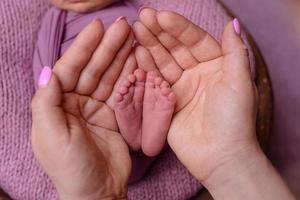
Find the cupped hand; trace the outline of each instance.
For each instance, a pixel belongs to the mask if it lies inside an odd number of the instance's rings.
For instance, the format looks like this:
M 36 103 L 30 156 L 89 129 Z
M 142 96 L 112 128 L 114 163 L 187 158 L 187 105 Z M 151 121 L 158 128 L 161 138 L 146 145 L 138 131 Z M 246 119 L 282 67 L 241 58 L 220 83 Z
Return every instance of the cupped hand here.
M 175 13 L 164 11 L 159 12 L 153 9 L 147 8 L 140 11 L 140 22 L 136 22 L 133 27 L 134 33 L 141 46 L 135 51 L 139 67 L 157 68 L 165 78 L 172 84 L 172 88 L 177 97 L 177 108 L 168 136 L 168 143 L 181 161 L 189 170 L 195 176 L 203 183 L 208 183 L 214 172 L 241 157 L 246 158 L 250 153 L 259 149 L 256 140 L 255 132 L 256 104 L 256 89 L 251 77 L 247 49 L 239 36 L 238 26 L 236 23 L 237 33 L 232 22 L 227 25 L 224 32 L 221 45 L 211 36 L 203 30 L 185 18 Z
M 32 101 L 32 114 L 33 118 L 32 133 L 32 143 L 34 152 L 41 165 L 55 184 L 61 199 L 119 199 L 126 198 L 127 192 L 127 183 L 131 168 L 131 163 L 127 146 L 118 132 L 118 128 L 113 110 L 112 97 L 114 86 L 120 82 L 136 68 L 134 55 L 131 54 L 133 35 L 129 26 L 125 20 L 116 21 L 105 33 L 101 21 L 95 20 L 82 31 L 71 46 L 54 67 L 50 81 L 45 85 L 45 73 L 49 75 L 49 67 L 45 69 L 40 84 L 41 84 Z

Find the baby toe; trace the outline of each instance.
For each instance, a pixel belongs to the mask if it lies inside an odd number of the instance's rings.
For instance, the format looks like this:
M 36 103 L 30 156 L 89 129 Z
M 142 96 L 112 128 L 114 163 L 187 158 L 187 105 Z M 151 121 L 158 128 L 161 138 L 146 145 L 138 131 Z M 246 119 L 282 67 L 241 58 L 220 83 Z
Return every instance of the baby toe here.
M 161 89 L 161 93 L 164 97 L 164 98 L 173 103 L 177 102 L 176 101 L 176 97 L 174 93 L 171 88 L 167 87 Z
M 168 98 L 169 101 L 175 103 L 176 103 L 176 94 L 175 96 L 174 92 L 170 92 L 172 93 L 169 93 Z
M 158 72 L 156 71 L 151 71 L 147 73 L 147 81 L 151 81 L 154 82 L 155 78 L 159 76 Z
M 144 82 L 146 79 L 146 75 L 145 71 L 141 69 L 136 69 L 138 70 L 135 70 L 134 74 L 138 82 Z
M 163 81 L 164 80 L 160 77 L 157 77 L 157 79 L 156 77 L 154 81 L 156 86 L 160 86 Z
M 121 86 L 118 91 L 120 94 L 124 95 L 128 93 L 128 87 L 122 86 Z
M 169 88 L 165 87 L 166 88 L 162 88 L 161 91 L 162 95 L 167 96 L 173 91 Z
M 123 100 L 123 96 L 119 93 L 116 93 L 114 97 L 114 100 L 117 102 L 121 102 Z
M 147 73 L 146 82 L 146 87 L 151 88 L 155 88 L 155 80 L 157 76 L 157 73 L 154 71 L 149 72 Z
M 136 76 L 132 74 L 128 76 L 128 79 L 130 83 L 135 83 L 136 79 Z
M 123 85 L 126 87 L 130 87 L 132 83 L 128 80 L 127 80 L 125 81 L 124 81 Z
M 160 88 L 170 88 L 170 84 L 166 81 L 162 81 L 162 84 L 161 82 Z

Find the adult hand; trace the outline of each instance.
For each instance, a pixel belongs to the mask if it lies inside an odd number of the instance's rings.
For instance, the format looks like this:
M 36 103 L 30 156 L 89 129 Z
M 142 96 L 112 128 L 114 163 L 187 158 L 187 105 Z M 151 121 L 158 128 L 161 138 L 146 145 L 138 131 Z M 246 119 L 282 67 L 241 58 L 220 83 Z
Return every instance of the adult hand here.
M 255 131 L 256 113 L 256 88 L 251 78 L 247 49 L 239 36 L 238 23 L 236 26 L 238 33 L 234 29 L 233 23 L 228 24 L 224 32 L 221 45 L 211 36 L 202 29 L 180 15 L 166 11 L 158 12 L 150 8 L 141 10 L 140 17 L 140 22 L 136 22 L 133 27 L 135 35 L 142 46 L 136 49 L 138 63 L 146 59 L 144 66 L 157 66 L 162 75 L 172 84 L 172 88 L 177 97 L 177 104 L 176 113 L 172 122 L 168 137 L 168 143 L 181 161 L 190 171 L 196 177 L 204 184 L 208 184 L 215 171 L 241 158 L 251 158 L 247 156 L 260 151 L 256 141 Z
M 295 199 L 282 179 L 262 152 L 256 139 L 255 130 L 257 108 L 257 93 L 255 85 L 251 77 L 247 50 L 240 37 L 240 29 L 239 22 L 235 20 L 227 25 L 223 34 L 221 46 L 206 32 L 185 18 L 172 12 L 158 12 L 153 9 L 143 9 L 140 14 L 140 22 L 135 23 L 134 30 L 140 44 L 144 46 L 136 49 L 138 65 L 147 66 L 153 69 L 157 66 L 162 75 L 172 83 L 172 87 L 176 95 L 178 103 L 175 116 L 172 122 L 168 137 L 169 144 L 181 161 L 189 170 L 209 191 L 215 199 Z
M 133 35 L 127 21 L 122 19 L 114 23 L 104 34 L 103 25 L 99 20 L 95 20 L 82 31 L 71 46 L 54 67 L 53 74 L 49 68 L 44 68 L 40 78 L 40 87 L 32 100 L 32 114 L 33 118 L 32 133 L 32 144 L 35 155 L 42 166 L 54 183 L 61 199 L 125 199 L 127 195 L 127 183 L 131 168 L 131 163 L 127 146 L 118 132 L 118 128 L 112 106 L 112 96 L 114 85 L 120 82 L 136 68 L 134 56 L 130 54 L 133 41 Z

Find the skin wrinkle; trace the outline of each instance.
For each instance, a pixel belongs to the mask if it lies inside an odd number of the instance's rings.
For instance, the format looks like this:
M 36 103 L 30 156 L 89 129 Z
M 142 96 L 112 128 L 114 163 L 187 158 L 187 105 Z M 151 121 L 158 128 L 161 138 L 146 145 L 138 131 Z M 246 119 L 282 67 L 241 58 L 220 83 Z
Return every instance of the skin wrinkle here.
M 208 33 L 203 31 L 199 32 L 198 28 L 195 24 L 191 23 L 187 23 L 189 24 L 185 24 L 178 30 L 172 30 L 174 31 L 168 30 L 168 31 L 172 31 L 170 32 L 175 34 L 172 36 L 176 36 L 180 41 L 187 41 L 184 39 L 189 38 L 190 34 L 189 32 L 193 32 L 196 31 L 200 34 L 198 34 L 198 38 L 195 38 L 195 41 L 189 42 L 185 45 L 188 46 L 191 50 L 192 54 L 195 55 L 194 53 L 199 51 L 198 50 L 198 47 L 203 45 L 204 47 L 203 43 L 208 39 L 210 40 L 212 39 Z M 216 58 L 221 56 L 222 55 L 221 52 L 218 52 L 217 56 L 214 58 L 212 58 L 210 55 L 209 59 L 215 59 Z M 206 61 L 207 60 L 202 60 L 196 59 L 200 62 Z M 166 29 L 169 29 L 167 26 Z
M 82 104 L 77 101 L 79 101 L 78 96 L 80 96 L 76 94 L 70 93 L 66 93 L 73 96 L 75 95 L 77 99 L 76 102 L 77 107 L 77 111 L 80 111 L 77 114 L 69 112 L 65 110 L 66 114 L 72 115 L 74 118 L 78 118 L 79 117 L 82 121 L 83 123 L 92 125 L 100 128 L 107 129 L 111 131 L 117 132 L 118 130 L 113 129 L 106 127 L 97 126 L 96 124 L 92 124 L 88 122 L 89 118 L 90 118 L 97 112 L 101 110 L 100 108 L 104 106 L 105 103 L 101 101 L 95 100 L 97 99 L 92 99 L 85 95 L 79 95 L 90 99 L 86 100 L 88 101 L 83 101 L 85 102 L 84 105 L 80 105 Z M 91 101 L 92 100 L 97 102 L 97 106 L 98 104 L 102 104 L 98 109 L 94 109 L 92 113 L 89 114 L 89 117 L 83 116 L 85 115 L 81 114 L 85 112 L 83 111 L 85 106 L 88 102 L 89 101 Z M 112 109 L 108 106 L 108 107 L 110 110 Z M 63 99 L 65 99 L 64 97 Z
M 180 52 L 181 48 L 184 48 L 184 46 L 179 42 L 172 47 L 170 49 L 171 54 L 177 54 L 175 53 Z M 175 60 L 179 66 L 183 69 L 187 69 L 196 67 L 197 65 L 197 63 L 193 64 L 195 65 L 190 64 L 190 66 L 182 67 L 178 62 L 176 58 Z M 194 58 L 196 60 L 197 60 L 192 54 L 190 51 L 190 56 Z M 184 63 L 186 63 L 185 61 Z

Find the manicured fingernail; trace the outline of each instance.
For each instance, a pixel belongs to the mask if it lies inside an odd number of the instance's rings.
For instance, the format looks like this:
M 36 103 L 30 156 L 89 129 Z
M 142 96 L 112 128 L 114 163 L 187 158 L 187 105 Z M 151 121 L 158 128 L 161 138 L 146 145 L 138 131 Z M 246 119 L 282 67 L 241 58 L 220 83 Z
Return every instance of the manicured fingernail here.
M 239 22 L 237 18 L 236 17 L 233 21 L 233 24 L 235 32 L 240 36 L 241 34 L 241 27 Z
M 127 17 L 123 16 L 121 16 L 115 20 L 115 24 L 116 23 L 122 20 L 126 20 L 127 22 Z
M 38 84 L 39 88 L 47 86 L 47 85 L 49 82 L 51 78 L 52 74 L 52 69 L 50 67 L 46 66 L 42 69 L 42 71 L 39 78 Z
M 150 8 L 150 7 L 143 6 L 139 8 L 138 13 L 139 15 L 141 13 L 143 9 Z

